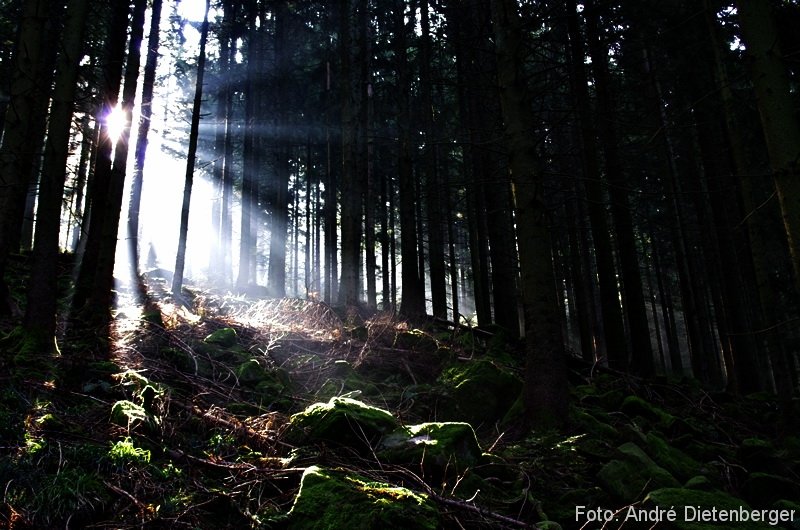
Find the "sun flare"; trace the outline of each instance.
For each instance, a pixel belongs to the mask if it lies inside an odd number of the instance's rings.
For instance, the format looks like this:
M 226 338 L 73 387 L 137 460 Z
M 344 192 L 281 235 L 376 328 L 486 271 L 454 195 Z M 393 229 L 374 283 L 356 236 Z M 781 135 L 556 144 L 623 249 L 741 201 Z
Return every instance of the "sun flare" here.
M 127 116 L 123 109 L 118 104 L 106 117 L 105 119 L 108 135 L 112 142 L 116 142 L 119 138 L 127 124 Z

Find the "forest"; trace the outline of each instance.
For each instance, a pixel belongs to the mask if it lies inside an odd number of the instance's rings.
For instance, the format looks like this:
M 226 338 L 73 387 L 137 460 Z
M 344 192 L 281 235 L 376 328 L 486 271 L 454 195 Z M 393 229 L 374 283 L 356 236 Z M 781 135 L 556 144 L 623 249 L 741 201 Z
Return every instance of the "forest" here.
M 0 0 L 0 528 L 226 528 L 797 528 L 800 523 L 800 86 L 800 3 L 796 0 L 339 0 Z

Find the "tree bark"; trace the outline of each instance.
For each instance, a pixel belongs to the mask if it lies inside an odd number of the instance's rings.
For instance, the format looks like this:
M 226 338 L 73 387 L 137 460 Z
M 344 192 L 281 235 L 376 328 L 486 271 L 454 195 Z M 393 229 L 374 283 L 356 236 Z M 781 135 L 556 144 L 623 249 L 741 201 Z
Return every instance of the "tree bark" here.
M 152 113 L 152 104 L 158 56 L 162 0 L 153 0 L 147 52 L 143 81 L 140 118 L 134 155 L 135 156 L 134 173 L 131 184 L 127 226 L 128 247 L 131 279 L 135 282 L 139 282 L 139 257 L 140 253 L 138 236 L 139 230 L 139 220 L 145 161 Z M 144 286 L 138 284 L 137 295 L 141 296 Z
M 739 16 L 746 48 L 747 61 L 756 96 L 757 103 L 767 145 L 772 173 L 777 192 L 794 272 L 795 289 L 800 294 L 800 123 L 797 117 L 795 104 L 781 50 L 776 36 L 777 32 L 768 0 L 749 0 L 737 2 Z
M 60 216 L 66 176 L 66 169 L 69 150 L 70 133 L 79 69 L 79 62 L 82 56 L 83 40 L 89 4 L 88 0 L 72 0 L 68 5 L 60 55 L 58 59 L 56 79 L 49 119 L 49 126 L 44 156 L 37 214 L 37 219 L 24 325 L 31 351 L 42 353 L 54 353 L 55 348 L 58 283 L 58 267 Z
M 44 58 L 42 38 L 50 4 L 42 0 L 27 0 L 23 6 L 17 50 L 14 56 L 9 101 L 3 125 L 2 145 L 0 149 L 0 315 L 10 314 L 11 310 L 5 278 L 5 272 L 8 255 L 19 251 L 19 220 L 17 214 L 24 206 L 29 173 L 24 166 L 25 154 L 31 126 L 31 118 L 38 101 L 48 96 L 39 89 L 36 73 Z
M 204 18 L 202 23 L 196 85 L 192 112 L 184 189 L 180 221 L 178 246 L 171 290 L 174 299 L 182 299 L 181 293 L 183 282 L 191 197 L 196 159 L 204 79 L 206 58 L 206 49 L 209 27 L 208 16 L 211 0 L 206 0 Z
M 526 100 L 526 92 L 521 71 L 523 63 L 522 31 L 516 2 L 512 0 L 491 0 L 492 20 L 495 32 L 498 67 L 498 78 L 509 156 L 509 166 L 515 190 L 517 215 L 519 220 L 519 246 L 523 293 L 523 305 L 525 309 L 526 361 L 523 400 L 526 409 L 525 420 L 526 426 L 559 427 L 564 425 L 567 414 L 568 400 L 564 350 L 561 333 L 549 234 L 542 194 L 542 179 L 538 173 L 533 136 L 529 129 L 534 122 L 530 105 Z

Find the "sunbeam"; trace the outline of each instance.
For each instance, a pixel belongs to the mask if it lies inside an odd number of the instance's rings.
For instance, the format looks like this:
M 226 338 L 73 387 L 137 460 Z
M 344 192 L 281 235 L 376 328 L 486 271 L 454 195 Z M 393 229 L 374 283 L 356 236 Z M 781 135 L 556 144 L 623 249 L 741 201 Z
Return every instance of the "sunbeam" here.
M 106 117 L 105 121 L 109 137 L 112 142 L 116 143 L 127 124 L 127 119 L 126 114 L 121 107 L 117 104 Z

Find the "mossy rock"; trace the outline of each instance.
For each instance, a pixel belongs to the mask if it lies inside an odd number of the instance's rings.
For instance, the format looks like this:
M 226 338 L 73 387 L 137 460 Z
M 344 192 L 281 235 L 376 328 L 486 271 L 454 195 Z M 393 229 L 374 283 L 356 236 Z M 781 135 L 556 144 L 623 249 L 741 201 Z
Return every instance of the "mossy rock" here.
M 297 442 L 308 441 L 324 441 L 359 447 L 376 442 L 381 436 L 398 428 L 398 423 L 392 414 L 387 411 L 347 397 L 333 397 L 326 403 L 315 403 L 290 418 L 290 429 L 287 435 L 289 440 Z
M 435 353 L 439 349 L 439 345 L 435 338 L 423 331 L 418 329 L 398 332 L 395 336 L 393 347 L 399 349 L 420 351 L 430 353 Z
M 138 423 L 147 422 L 149 418 L 147 413 L 142 406 L 127 400 L 121 400 L 114 403 L 111 410 L 111 422 L 117 425 L 124 427 L 129 428 Z
M 370 480 L 358 475 L 311 466 L 303 474 L 301 485 L 288 516 L 288 527 L 294 530 L 353 528 L 398 528 L 435 529 L 440 527 L 439 513 L 428 497 L 405 488 Z
M 672 427 L 676 420 L 675 416 L 670 414 L 658 407 L 636 396 L 628 396 L 623 401 L 620 407 L 622 412 L 630 416 L 639 416 L 647 420 L 653 424 L 660 425 L 666 428 Z
M 448 475 L 460 473 L 469 468 L 474 467 L 481 457 L 482 452 L 473 429 L 470 424 L 459 422 L 431 422 L 401 428 L 383 437 L 380 444 L 380 455 L 393 463 L 408 465 L 415 469 L 421 466 L 426 470 L 426 474 L 431 474 L 438 478 Z
M 573 410 L 573 420 L 578 425 L 589 432 L 606 440 L 613 442 L 619 439 L 620 435 L 619 431 L 610 425 L 599 420 L 594 415 L 579 409 Z
M 502 420 L 518 399 L 522 388 L 522 381 L 510 372 L 487 360 L 481 360 L 462 365 L 453 366 L 445 370 L 440 379 L 443 383 L 451 388 L 451 394 L 455 400 L 453 410 L 445 411 L 449 419 L 468 422 L 475 426 Z
M 618 458 L 609 462 L 602 467 L 597 476 L 602 486 L 611 496 L 620 501 L 627 502 L 634 502 L 646 494 L 648 490 L 669 487 L 678 488 L 680 483 L 666 470 L 657 464 L 639 447 L 635 444 L 628 442 L 617 448 Z
M 225 348 L 229 348 L 235 346 L 238 341 L 238 336 L 235 330 L 229 327 L 221 328 L 213 332 L 204 338 L 204 342 L 207 344 L 213 344 Z
M 355 392 L 359 392 L 366 396 L 374 396 L 380 393 L 378 387 L 363 377 L 345 360 L 337 360 L 334 364 L 332 377 L 328 378 L 319 388 L 316 393 L 316 399 L 326 400 L 332 397 Z
M 795 499 L 800 499 L 800 484 L 785 477 L 766 473 L 755 472 L 750 474 L 742 487 L 742 491 L 743 497 L 757 507 L 767 507 L 782 499 L 788 498 Z
M 689 479 L 684 485 L 684 489 L 696 490 L 709 491 L 713 489 L 713 485 L 710 480 L 705 476 L 699 475 Z
M 623 392 L 615 389 L 604 392 L 600 392 L 597 385 L 587 384 L 577 386 L 574 390 L 577 400 L 581 405 L 588 406 L 594 406 L 609 410 L 614 410 L 618 409 L 625 396 Z
M 657 464 L 665 469 L 678 479 L 684 481 L 698 474 L 701 469 L 701 465 L 682 451 L 672 446 L 664 439 L 653 432 L 649 432 L 646 436 L 646 449 L 648 454 Z
M 252 358 L 244 362 L 243 362 L 236 367 L 235 372 L 240 384 L 255 386 L 269 377 L 269 371 L 263 367 L 257 359 Z
M 721 529 L 762 530 L 773 528 L 766 524 L 749 520 L 745 522 L 741 521 L 723 521 L 721 515 L 711 516 L 704 520 L 698 516 L 700 511 L 716 509 L 718 514 L 736 514 L 740 509 L 750 513 L 750 506 L 742 500 L 719 491 L 700 491 L 692 489 L 678 488 L 662 488 L 651 491 L 645 499 L 643 505 L 644 509 L 657 507 L 665 510 L 674 509 L 677 514 L 677 521 L 659 524 L 659 528 L 682 530 L 717 530 Z
M 757 438 L 748 438 L 743 440 L 738 449 L 737 456 L 744 467 L 751 472 L 760 472 L 777 474 L 781 474 L 786 468 L 786 461 L 783 455 L 768 441 Z

